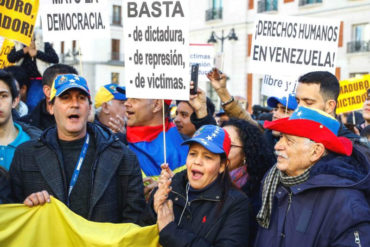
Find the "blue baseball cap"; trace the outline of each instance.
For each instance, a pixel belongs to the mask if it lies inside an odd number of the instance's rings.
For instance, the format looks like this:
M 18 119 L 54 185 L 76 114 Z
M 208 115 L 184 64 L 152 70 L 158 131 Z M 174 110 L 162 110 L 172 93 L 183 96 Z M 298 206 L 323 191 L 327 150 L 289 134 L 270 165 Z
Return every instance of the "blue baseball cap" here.
M 220 154 L 225 153 L 227 158 L 229 153 L 231 145 L 231 141 L 229 136 L 227 132 L 222 128 L 216 125 L 204 125 L 196 131 L 192 138 L 187 140 L 182 143 L 182 145 L 188 145 L 194 142 L 201 144 L 204 147 L 208 150 L 213 153 Z
M 75 74 L 63 74 L 58 76 L 57 76 L 53 83 L 51 90 L 50 97 L 50 101 L 51 101 L 56 97 L 60 96 L 63 93 L 70 89 L 79 89 L 86 93 L 90 98 L 90 91 L 88 87 L 87 82 L 84 78 Z
M 278 103 L 282 104 L 283 106 L 288 108 L 289 109 L 294 110 L 297 108 L 298 104 L 295 97 L 295 94 L 289 94 L 288 98 L 285 96 L 281 98 L 276 97 L 272 96 L 267 99 L 267 104 L 269 107 L 276 108 Z M 287 105 L 288 103 L 288 107 Z
M 102 104 L 109 101 L 113 99 L 124 101 L 127 100 L 125 92 L 126 92 L 125 87 L 116 85 L 118 84 L 108 84 L 101 87 L 96 94 L 95 99 L 95 108 L 99 108 Z

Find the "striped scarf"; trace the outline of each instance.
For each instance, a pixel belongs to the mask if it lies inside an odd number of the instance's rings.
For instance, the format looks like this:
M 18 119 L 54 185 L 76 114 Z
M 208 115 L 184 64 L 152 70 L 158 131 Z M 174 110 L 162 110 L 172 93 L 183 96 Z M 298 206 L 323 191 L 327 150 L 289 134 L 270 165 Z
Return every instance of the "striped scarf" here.
M 311 167 L 305 170 L 301 175 L 293 177 L 289 177 L 279 170 L 277 168 L 275 164 L 269 172 L 264 182 L 262 194 L 262 206 L 256 217 L 258 222 L 260 226 L 267 229 L 269 227 L 272 208 L 273 198 L 275 194 L 278 184 L 280 183 L 287 187 L 302 183 L 308 180 L 310 172 Z

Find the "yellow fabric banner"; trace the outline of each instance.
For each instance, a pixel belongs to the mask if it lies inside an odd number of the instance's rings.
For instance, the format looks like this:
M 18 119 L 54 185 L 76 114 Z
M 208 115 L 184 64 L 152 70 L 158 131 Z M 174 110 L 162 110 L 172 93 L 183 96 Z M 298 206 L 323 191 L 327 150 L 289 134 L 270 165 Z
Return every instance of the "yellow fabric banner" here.
M 353 78 L 341 81 L 340 82 L 340 93 L 338 97 L 337 104 L 336 113 L 339 114 L 359 110 L 361 109 L 366 99 L 367 95 L 367 91 L 370 87 L 370 74 L 357 78 Z
M 31 42 L 32 35 L 33 33 L 38 11 L 39 5 L 39 0 L 2 0 L 0 3 L 0 35 L 4 37 L 9 39 L 16 40 L 28 46 Z
M 142 227 L 129 223 L 116 224 L 91 222 L 77 215 L 67 208 L 63 203 L 52 197 L 51 202 L 42 206 L 28 207 L 22 204 L 8 204 L 0 205 L 0 246 L 15 247 L 60 247 L 73 246 L 80 247 L 84 246 L 101 247 L 105 246 L 116 247 L 155 247 L 159 246 L 159 239 L 158 230 L 156 225 Z
M 15 44 L 14 43 L 14 42 L 8 39 L 4 39 L 4 40 L 1 47 L 0 52 L 0 69 L 2 69 L 9 66 L 14 65 L 14 63 L 10 63 L 7 58 L 7 56 L 10 52 Z

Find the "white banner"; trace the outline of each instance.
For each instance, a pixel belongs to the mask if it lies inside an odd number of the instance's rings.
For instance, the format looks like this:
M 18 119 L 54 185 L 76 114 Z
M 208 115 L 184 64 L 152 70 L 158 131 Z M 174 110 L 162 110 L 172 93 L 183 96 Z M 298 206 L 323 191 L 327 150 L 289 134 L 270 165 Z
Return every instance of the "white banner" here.
M 294 92 L 295 94 L 298 81 L 298 77 L 286 77 L 276 76 L 269 74 L 263 77 L 261 89 L 261 94 L 267 96 L 272 96 L 281 98 L 286 96 Z
M 108 12 L 109 8 L 108 1 L 86 0 L 40 0 L 40 15 L 42 20 L 43 40 L 46 41 L 57 41 L 80 40 L 105 38 L 110 37 L 110 25 L 108 17 Z
M 173 1 L 135 0 L 123 1 L 124 28 L 125 70 L 126 93 L 128 97 L 135 98 L 147 98 L 164 99 L 189 100 L 189 83 L 190 79 L 189 60 L 189 21 L 188 0 Z
M 204 82 L 209 81 L 207 77 L 207 73 L 211 71 L 214 66 L 214 55 L 215 53 L 214 46 L 210 44 L 190 44 L 190 66 L 193 64 L 199 64 L 198 82 Z
M 311 18 L 291 16 L 257 15 L 256 18 L 251 51 L 250 70 L 254 73 L 264 74 L 269 73 L 282 76 L 289 75 L 299 76 L 310 71 L 328 71 L 334 74 L 335 68 L 338 44 L 340 28 L 340 20 L 325 19 L 317 17 Z

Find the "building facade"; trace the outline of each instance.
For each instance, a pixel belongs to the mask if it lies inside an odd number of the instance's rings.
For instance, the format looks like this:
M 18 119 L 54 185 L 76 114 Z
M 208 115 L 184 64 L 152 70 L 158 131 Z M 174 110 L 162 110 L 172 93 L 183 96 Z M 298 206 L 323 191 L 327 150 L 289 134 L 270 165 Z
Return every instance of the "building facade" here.
M 249 70 L 253 25 L 256 15 L 260 13 L 274 15 L 300 16 L 337 19 L 341 23 L 336 72 L 337 79 L 344 79 L 370 73 L 370 0 L 189 0 L 190 10 L 190 43 L 203 44 L 210 40 L 213 31 L 218 42 L 214 44 L 216 59 L 216 66 L 229 76 L 228 87 L 232 95 L 247 97 L 250 107 L 255 104 L 264 104 L 265 98 L 260 93 L 261 80 L 263 75 L 254 74 Z M 55 50 L 59 53 L 61 62 L 73 65 L 78 69 L 80 73 L 88 79 L 93 94 L 102 85 L 113 82 L 124 86 L 124 57 L 122 0 L 109 0 L 109 15 L 111 27 L 110 36 L 106 38 L 79 42 L 75 41 L 54 43 Z M 216 37 L 227 36 L 233 28 L 238 40 L 225 38 L 223 42 Z M 200 87 L 207 87 L 208 94 L 216 98 L 208 84 L 202 83 Z

